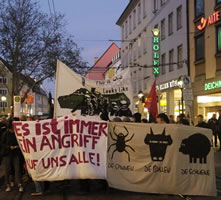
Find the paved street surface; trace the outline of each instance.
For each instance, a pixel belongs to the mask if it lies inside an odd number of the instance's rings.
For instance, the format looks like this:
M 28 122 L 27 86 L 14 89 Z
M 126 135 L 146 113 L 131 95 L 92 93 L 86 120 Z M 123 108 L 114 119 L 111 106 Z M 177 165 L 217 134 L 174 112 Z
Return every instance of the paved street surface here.
M 35 190 L 33 182 L 30 180 L 25 180 L 24 190 L 23 194 L 18 192 L 18 188 L 14 187 L 11 192 L 4 192 L 5 188 L 3 184 L 2 173 L 2 169 L 0 166 L 0 200 L 43 200 L 87 200 L 91 199 L 98 200 L 120 200 L 124 199 L 129 200 L 185 200 L 221 200 L 221 152 L 216 152 L 215 155 L 216 174 L 217 180 L 217 189 L 218 197 L 202 197 L 184 196 L 186 197 L 171 195 L 147 194 L 122 191 L 110 188 L 105 188 L 101 187 L 102 185 L 93 180 L 90 185 L 89 192 L 84 191 L 80 190 L 79 181 L 74 181 L 56 182 L 50 183 L 47 190 L 43 196 L 31 196 L 31 193 Z

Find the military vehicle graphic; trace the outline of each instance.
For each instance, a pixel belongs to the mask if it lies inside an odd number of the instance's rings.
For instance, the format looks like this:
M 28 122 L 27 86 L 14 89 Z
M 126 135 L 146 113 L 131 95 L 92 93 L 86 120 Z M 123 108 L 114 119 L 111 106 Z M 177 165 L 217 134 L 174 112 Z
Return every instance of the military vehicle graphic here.
M 81 110 L 81 114 L 84 115 L 89 115 L 91 116 L 96 115 L 100 115 L 102 119 L 103 118 L 102 116 L 110 115 L 113 116 L 126 116 L 131 117 L 132 113 L 129 107 L 130 103 L 130 101 L 128 97 L 123 93 L 107 94 L 102 94 L 99 92 L 97 92 L 95 88 L 92 88 L 90 92 L 87 88 L 80 88 L 71 94 L 63 96 L 59 96 L 58 99 L 59 104 L 61 108 L 65 108 L 72 109 L 72 112 L 75 112 L 77 110 Z

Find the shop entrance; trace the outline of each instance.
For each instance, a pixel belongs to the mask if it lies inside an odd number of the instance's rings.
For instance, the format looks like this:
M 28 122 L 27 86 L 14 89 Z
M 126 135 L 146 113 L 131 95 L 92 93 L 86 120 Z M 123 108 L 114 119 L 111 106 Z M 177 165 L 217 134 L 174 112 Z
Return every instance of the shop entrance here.
M 221 93 L 215 93 L 217 94 L 213 94 L 204 96 L 198 96 L 197 99 L 197 106 L 198 104 L 197 111 L 197 115 L 201 114 L 202 115 L 204 116 L 204 120 L 206 121 L 211 118 L 214 113 L 217 114 L 217 119 L 218 117 L 218 110 L 221 110 Z

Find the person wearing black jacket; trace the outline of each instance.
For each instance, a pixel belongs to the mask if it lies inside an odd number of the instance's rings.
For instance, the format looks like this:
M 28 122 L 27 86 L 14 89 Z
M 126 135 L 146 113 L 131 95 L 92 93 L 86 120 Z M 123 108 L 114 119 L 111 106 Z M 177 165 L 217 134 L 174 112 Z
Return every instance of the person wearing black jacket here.
M 198 123 L 196 126 L 197 127 L 205 128 L 209 128 L 208 124 L 205 122 L 204 121 L 203 116 L 202 115 L 198 115 L 197 117 Z
M 23 188 L 21 179 L 20 158 L 21 158 L 20 155 L 21 153 L 13 128 L 12 120 L 10 120 L 8 124 L 8 128 L 2 135 L 1 143 L 1 147 L 4 148 L 6 153 L 5 154 L 3 158 L 3 164 L 5 175 L 6 192 L 12 191 L 9 183 L 10 179 L 9 181 L 10 174 L 12 167 L 13 167 L 15 175 L 15 178 L 18 184 L 19 192 L 23 192 Z
M 217 124 L 218 122 L 218 128 L 217 133 L 218 131 L 218 137 L 220 142 L 220 146 L 219 151 L 221 151 L 221 110 L 218 110 L 219 114 L 218 120 Z
M 6 131 L 7 127 L 7 121 L 4 119 L 3 118 L 0 122 L 0 145 L 1 143 L 2 134 Z M 2 157 L 0 154 L 0 164 L 1 166 Z M 0 152 L 1 150 L 1 145 L 0 147 Z
M 218 129 L 218 120 L 216 118 L 216 114 L 213 114 L 212 119 L 211 117 L 208 121 L 208 125 L 210 129 L 212 129 L 215 141 L 214 140 L 215 147 L 217 147 L 217 143 Z

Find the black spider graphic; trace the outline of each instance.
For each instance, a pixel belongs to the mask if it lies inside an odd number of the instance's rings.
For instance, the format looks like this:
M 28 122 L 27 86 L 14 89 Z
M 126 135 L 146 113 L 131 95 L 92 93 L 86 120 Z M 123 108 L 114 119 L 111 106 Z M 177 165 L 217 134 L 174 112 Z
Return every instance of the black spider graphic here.
M 127 133 L 125 136 L 123 133 L 119 133 L 118 136 L 115 131 L 116 126 L 114 126 L 113 130 L 114 134 L 117 138 L 118 139 L 114 139 L 110 131 L 110 135 L 112 139 L 113 140 L 117 142 L 112 144 L 111 144 L 108 149 L 108 153 L 110 149 L 110 148 L 115 145 L 116 145 L 116 149 L 113 151 L 111 159 L 113 159 L 114 154 L 116 151 L 121 152 L 126 152 L 128 155 L 128 160 L 130 163 L 130 157 L 129 153 L 126 149 L 126 147 L 128 147 L 133 151 L 135 152 L 135 150 L 130 146 L 126 144 L 129 140 L 130 142 L 134 136 L 134 134 L 132 135 L 130 139 L 125 140 L 126 138 L 129 134 L 129 133 L 126 127 L 124 125 L 124 127 L 127 132 Z

